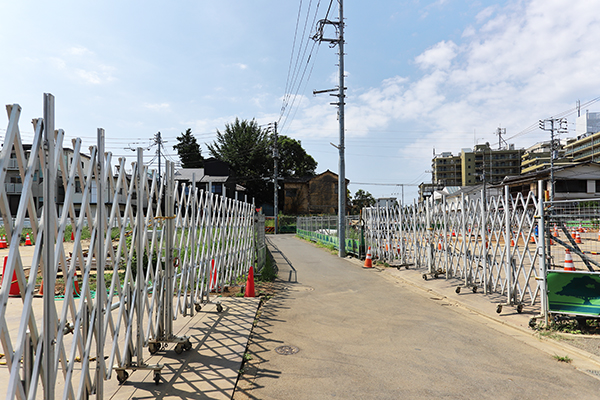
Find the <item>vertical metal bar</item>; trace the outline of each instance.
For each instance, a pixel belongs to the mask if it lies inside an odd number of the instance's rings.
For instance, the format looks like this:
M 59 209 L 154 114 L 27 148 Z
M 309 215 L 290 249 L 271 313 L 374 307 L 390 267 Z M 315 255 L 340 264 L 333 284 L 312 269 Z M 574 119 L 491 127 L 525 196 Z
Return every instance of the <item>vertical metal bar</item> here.
M 167 226 L 166 255 L 165 276 L 166 287 L 164 292 L 165 296 L 163 306 L 164 323 L 165 331 L 165 337 L 170 338 L 173 334 L 173 287 L 174 273 L 173 256 L 174 252 L 173 245 L 175 220 L 171 217 L 174 212 L 174 201 L 173 197 L 174 185 L 174 164 L 167 160 L 166 168 L 167 186 L 165 212 L 167 219 L 166 228 Z
M 191 263 L 190 261 L 191 269 L 191 276 L 190 283 L 191 281 L 190 294 L 190 304 L 185 306 L 189 306 L 190 312 L 190 316 L 194 316 L 194 300 L 195 295 L 193 290 L 196 277 L 196 253 L 195 249 L 196 243 L 196 211 L 198 203 L 197 199 L 196 178 L 194 172 L 192 175 L 192 192 L 190 197 L 192 206 L 191 209 L 191 225 L 190 234 L 192 238 L 192 246 Z
M 483 258 L 482 260 L 483 276 L 484 294 L 487 294 L 488 290 L 488 280 L 487 259 L 488 255 L 487 234 L 487 220 L 486 209 L 487 211 L 486 202 L 486 197 L 485 188 L 482 189 L 481 206 L 481 225 L 482 247 L 483 245 L 482 252 Z
M 98 153 L 97 151 L 98 163 L 96 172 L 97 192 L 97 201 L 96 212 L 97 214 L 98 244 L 96 256 L 97 268 L 96 312 L 96 381 L 96 397 L 102 400 L 104 393 L 104 389 L 103 384 L 105 375 L 104 348 L 104 329 L 103 325 L 105 309 L 105 299 L 106 295 L 104 275 L 106 259 L 105 245 L 104 241 L 106 236 L 104 189 L 105 164 L 104 159 L 105 137 L 105 130 L 100 127 L 97 131 Z
M 55 127 L 54 98 L 52 94 L 44 93 L 44 147 L 45 151 L 43 188 L 44 192 L 44 202 L 43 206 L 44 218 L 43 250 L 44 270 L 43 278 L 46 282 L 46 290 L 43 296 L 43 346 L 44 398 L 48 400 L 54 400 L 55 394 L 56 372 L 54 368 L 55 348 L 55 336 L 56 332 L 55 321 L 54 289 L 56 276 L 53 269 L 55 234 L 53 219 L 55 203 L 54 198 L 55 173 L 54 162 L 54 131 Z
M 33 362 L 34 358 L 33 343 L 31 337 L 31 333 L 29 329 L 26 332 L 25 340 L 25 344 L 24 355 L 23 355 L 24 389 L 26 393 L 29 393 L 32 380 Z
M 463 266 L 464 280 L 466 286 L 468 284 L 467 261 L 467 256 L 466 252 L 467 248 L 466 235 L 466 214 L 467 216 L 466 203 L 464 193 L 461 193 L 461 217 L 462 215 L 461 223 L 461 227 L 462 247 L 461 245 L 462 253 Z
M 450 278 L 450 269 L 448 263 L 448 225 L 447 227 L 448 221 L 448 213 L 446 200 L 446 196 L 443 194 L 442 201 L 443 223 L 443 242 L 444 266 L 446 279 Z
M 512 281 L 512 268 L 511 241 L 512 237 L 511 224 L 509 193 L 508 185 L 504 187 L 505 197 L 505 203 L 504 207 L 505 213 L 505 232 L 506 236 L 505 245 L 506 256 L 505 261 L 506 265 L 505 269 L 507 284 L 507 303 L 512 304 L 512 297 L 511 293 Z
M 546 230 L 545 226 L 544 203 L 544 195 L 543 180 L 538 180 L 538 211 L 539 215 L 538 226 L 538 241 L 539 273 L 541 277 L 541 284 L 542 288 L 541 293 L 541 307 L 545 325 L 548 325 L 548 297 L 546 277 L 547 270 L 546 261 L 546 250 L 545 246 L 546 242 L 544 238 Z M 550 246 L 547 251 L 551 251 Z
M 136 346 L 136 355 L 138 367 L 143 364 L 143 329 L 142 325 L 143 315 L 142 285 L 143 273 L 143 263 L 144 247 L 143 238 L 145 229 L 143 215 L 144 180 L 143 152 L 143 148 L 137 148 L 137 178 L 138 182 L 137 191 L 137 259 L 136 288 L 136 311 L 137 315 Z

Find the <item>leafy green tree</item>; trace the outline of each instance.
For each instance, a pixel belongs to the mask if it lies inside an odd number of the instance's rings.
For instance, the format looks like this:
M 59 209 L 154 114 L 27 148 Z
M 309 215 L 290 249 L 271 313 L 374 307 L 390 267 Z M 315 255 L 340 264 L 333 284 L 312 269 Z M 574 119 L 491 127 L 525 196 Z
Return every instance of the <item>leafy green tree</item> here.
M 364 191 L 360 188 L 355 194 L 352 200 L 352 214 L 356 215 L 359 214 L 363 207 L 371 207 L 375 205 L 376 201 L 372 194 L 367 191 Z
M 211 144 L 207 145 L 210 155 L 221 161 L 227 162 L 235 173 L 239 183 L 247 188 L 249 192 L 256 200 L 258 205 L 272 197 L 268 190 L 267 179 L 272 176 L 272 167 L 269 138 L 267 131 L 260 128 L 254 119 L 250 121 L 236 119 L 232 124 L 226 124 L 223 132 L 217 130 L 216 140 Z
M 283 135 L 278 137 L 279 160 L 278 167 L 280 176 L 285 177 L 292 177 L 314 176 L 317 164 L 313 157 L 307 154 L 300 141 Z
M 202 168 L 204 160 L 201 153 L 201 149 L 196 139 L 192 134 L 192 130 L 189 128 L 177 138 L 178 143 L 172 147 L 177 151 L 179 157 L 183 168 Z
M 271 202 L 273 198 L 273 185 L 272 181 L 274 164 L 273 155 L 273 136 L 269 134 L 267 130 L 260 128 L 254 119 L 250 121 L 236 119 L 232 124 L 226 124 L 223 132 L 217 130 L 217 136 L 215 141 L 207 146 L 211 156 L 228 163 L 236 175 L 238 183 L 247 188 L 251 196 L 255 197 L 258 205 L 264 202 Z M 302 147 L 300 141 L 284 136 L 278 136 L 279 161 L 278 166 L 278 177 L 299 177 L 315 174 L 317 163 Z M 282 201 L 283 196 L 279 196 Z

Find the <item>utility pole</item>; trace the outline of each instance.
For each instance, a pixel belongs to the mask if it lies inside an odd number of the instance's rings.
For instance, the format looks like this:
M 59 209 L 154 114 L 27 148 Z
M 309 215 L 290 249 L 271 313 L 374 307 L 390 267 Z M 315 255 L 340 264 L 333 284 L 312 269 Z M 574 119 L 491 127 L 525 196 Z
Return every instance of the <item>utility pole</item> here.
M 539 120 L 539 128 L 542 130 L 551 132 L 550 155 L 550 181 L 551 185 L 550 190 L 550 201 L 554 201 L 555 192 L 554 169 L 554 160 L 558 158 L 558 150 L 560 142 L 559 134 L 568 132 L 567 119 L 565 118 L 549 118 L 551 119 Z M 550 123 L 550 127 L 547 127 L 547 123 Z M 556 135 L 557 139 L 555 139 L 555 131 Z
M 338 199 L 338 229 L 339 251 L 339 257 L 345 257 L 346 253 L 345 248 L 345 236 L 346 223 L 345 219 L 346 209 L 346 200 L 347 196 L 346 192 L 345 175 L 345 121 L 344 110 L 345 100 L 344 71 L 344 28 L 343 5 L 343 0 L 338 0 L 339 6 L 339 21 L 333 21 L 326 19 L 318 21 L 317 32 L 313 37 L 313 40 L 321 42 L 325 41 L 330 43 L 332 47 L 337 45 L 339 53 L 339 85 L 337 89 L 338 93 L 330 95 L 338 97 L 338 102 L 330 104 L 338 106 L 339 134 L 339 145 L 337 147 L 339 151 Z M 323 30 L 326 25 L 331 25 L 336 29 L 337 37 L 329 39 L 323 37 Z M 313 94 L 328 92 L 334 92 L 335 88 L 330 90 L 314 91 Z
M 278 145 L 277 122 L 274 122 L 274 142 L 273 146 L 274 170 L 274 234 L 277 234 L 278 230 L 278 162 L 279 156 Z
M 497 134 L 499 138 L 499 143 L 498 141 L 499 146 L 498 149 L 500 150 L 502 147 L 502 140 L 503 142 L 502 135 L 506 135 L 506 128 L 502 128 L 498 127 L 496 132 L 496 136 Z
M 157 145 L 158 168 L 158 175 L 159 181 L 160 183 L 161 175 L 161 153 L 162 143 L 161 132 L 159 131 L 155 136 L 154 140 Z

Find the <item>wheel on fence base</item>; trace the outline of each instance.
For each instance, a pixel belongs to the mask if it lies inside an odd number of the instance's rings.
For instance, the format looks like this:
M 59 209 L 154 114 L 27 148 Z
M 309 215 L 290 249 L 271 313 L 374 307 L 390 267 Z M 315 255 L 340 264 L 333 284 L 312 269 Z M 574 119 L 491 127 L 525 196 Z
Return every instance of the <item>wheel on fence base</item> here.
M 221 313 L 223 310 L 223 306 L 221 304 L 217 304 L 216 308 L 218 313 Z
M 518 304 L 516 308 L 517 313 L 520 313 L 518 314 L 522 313 L 523 309 L 523 305 L 522 304 Z
M 118 370 L 116 371 L 117 375 L 117 379 L 120 384 L 122 384 L 128 379 L 129 375 L 127 371 L 123 370 Z
M 154 343 L 148 343 L 148 349 L 151 355 L 152 355 L 156 354 L 159 350 L 160 349 L 160 345 L 157 343 L 152 342 Z
M 537 319 L 534 317 L 532 317 L 529 321 L 529 323 L 528 324 L 531 329 L 535 329 L 537 323 Z
M 502 305 L 498 305 L 496 309 L 496 311 L 499 315 L 502 311 Z
M 200 312 L 202 307 L 201 304 L 197 303 L 195 305 L 195 310 L 196 312 Z
M 425 274 L 423 274 L 422 277 L 426 282 L 427 280 L 427 275 Z
M 461 287 L 456 287 L 455 292 L 458 294 L 460 294 L 461 291 Z
M 183 351 L 183 347 L 182 343 L 178 343 L 175 347 L 174 350 L 176 354 L 181 354 Z
M 434 279 L 437 279 L 438 277 L 438 273 L 434 273 L 433 275 Z
M 153 378 L 155 382 L 155 384 L 159 385 L 158 384 L 160 383 L 161 375 L 160 371 L 156 370 L 155 369 Z
M 477 286 L 473 286 L 472 290 L 474 292 L 472 293 L 477 293 L 478 287 Z
M 191 341 L 188 338 L 183 344 L 184 350 L 189 351 L 192 347 Z

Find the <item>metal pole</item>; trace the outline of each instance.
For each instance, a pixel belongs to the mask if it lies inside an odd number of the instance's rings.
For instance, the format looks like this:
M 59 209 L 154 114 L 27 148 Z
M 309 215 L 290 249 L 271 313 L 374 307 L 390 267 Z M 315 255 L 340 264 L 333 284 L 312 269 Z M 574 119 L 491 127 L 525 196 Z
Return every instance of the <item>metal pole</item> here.
M 512 265 L 511 242 L 512 236 L 511 225 L 509 191 L 509 187 L 505 185 L 504 189 L 505 195 L 505 203 L 504 207 L 505 217 L 505 233 L 506 237 L 505 241 L 506 257 L 505 261 L 506 263 L 506 268 L 505 270 L 507 282 L 507 303 L 512 305 Z M 515 245 L 517 244 L 518 238 L 516 238 Z
M 274 234 L 278 234 L 278 162 L 279 156 L 278 147 L 277 124 L 275 121 L 274 126 L 274 148 L 273 152 L 274 164 Z
M 541 278 L 542 294 L 541 299 L 542 313 L 544 317 L 544 322 L 546 326 L 548 323 L 548 298 L 546 278 L 547 269 L 546 264 L 546 241 L 544 240 L 545 230 L 544 205 L 544 195 L 543 180 L 538 180 L 538 210 L 539 214 L 538 229 L 538 241 L 539 251 L 538 251 L 540 274 Z M 550 252 L 550 247 L 547 248 Z
M 142 324 L 143 314 L 142 286 L 143 272 L 143 261 L 144 247 L 143 238 L 144 232 L 143 207 L 144 176 L 143 155 L 143 148 L 137 148 L 137 178 L 138 182 L 137 189 L 137 258 L 136 287 L 136 311 L 137 315 L 136 346 L 136 351 L 137 365 L 140 366 L 143 364 L 143 328 Z
M 43 364 L 44 375 L 43 379 L 44 387 L 44 399 L 53 400 L 55 396 L 56 372 L 54 368 L 55 348 L 55 339 L 56 329 L 55 325 L 54 292 L 56 275 L 53 269 L 55 235 L 53 219 L 55 203 L 54 187 L 56 183 L 55 178 L 54 157 L 55 104 L 53 95 L 45 92 L 44 97 L 44 147 L 45 153 L 43 189 L 44 193 L 44 200 L 43 211 L 44 215 L 43 250 L 43 276 L 46 286 L 46 290 L 43 296 Z
M 339 0 L 339 89 L 339 156 L 338 207 L 338 219 L 339 257 L 345 257 L 345 220 L 346 200 L 345 169 L 345 161 L 344 157 L 345 149 L 344 133 L 345 135 L 344 116 L 345 92 L 344 85 L 344 29 L 343 6 L 343 0 Z
M 554 138 L 554 120 L 553 118 L 550 120 L 551 124 L 551 143 L 550 166 L 550 176 L 551 186 L 550 201 L 553 202 L 554 200 L 555 189 L 554 174 L 554 153 L 555 149 Z
M 98 159 L 96 177 L 97 187 L 97 198 L 96 207 L 98 236 L 97 257 L 97 279 L 96 302 L 96 380 L 96 397 L 102 400 L 104 393 L 103 383 L 105 375 L 104 353 L 104 330 L 103 326 L 105 307 L 105 295 L 106 297 L 104 275 L 106 259 L 105 256 L 105 245 L 104 241 L 106 237 L 105 216 L 105 205 L 103 193 L 105 167 L 104 162 L 105 140 L 105 130 L 98 127 L 97 134 L 98 149 L 97 156 Z
M 174 187 L 173 183 L 174 171 L 174 164 L 167 160 L 166 168 L 167 186 L 165 213 L 165 217 L 167 217 L 166 227 L 167 229 L 166 249 L 165 282 L 166 282 L 165 297 L 163 305 L 164 324 L 165 330 L 165 338 L 170 338 L 173 334 L 173 287 L 174 273 L 173 256 L 174 220 L 171 215 L 174 213 L 173 194 Z

